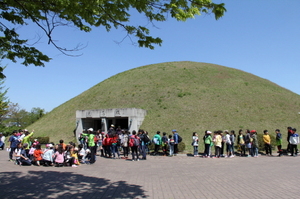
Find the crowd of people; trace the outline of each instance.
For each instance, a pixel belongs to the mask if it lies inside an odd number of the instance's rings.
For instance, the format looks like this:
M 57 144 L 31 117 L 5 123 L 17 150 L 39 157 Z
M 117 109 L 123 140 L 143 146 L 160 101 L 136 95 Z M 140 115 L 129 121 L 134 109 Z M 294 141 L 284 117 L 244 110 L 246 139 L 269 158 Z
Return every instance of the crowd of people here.
M 6 149 L 9 153 L 9 161 L 13 162 L 17 165 L 29 166 L 33 164 L 39 166 L 55 166 L 59 167 L 64 166 L 68 166 L 77 167 L 80 163 L 80 154 L 79 148 L 77 148 L 75 143 L 70 142 L 67 146 L 62 139 L 59 142 L 59 144 L 50 143 L 45 145 L 45 149 L 42 149 L 42 146 L 36 138 L 32 143 L 30 139 L 34 135 L 34 130 L 30 133 L 29 131 L 20 129 L 19 131 L 15 130 L 9 138 L 8 141 L 10 146 Z M 5 136 L 3 136 L 3 134 L 1 138 Z
M 147 156 L 150 152 L 149 146 L 154 145 L 154 150 L 152 155 L 159 155 L 160 150 L 162 156 L 176 156 L 178 153 L 178 144 L 183 140 L 176 130 L 172 130 L 172 134 L 168 135 L 159 131 L 150 139 L 147 131 L 141 130 L 129 132 L 120 128 L 115 129 L 113 124 L 106 133 L 99 130 L 95 131 L 91 128 L 79 135 L 78 140 L 81 144 L 72 143 L 66 144 L 61 139 L 58 144 L 50 143 L 45 145 L 45 149 L 42 149 L 41 145 L 36 139 L 32 142 L 30 141 L 35 131 L 30 132 L 26 130 L 13 131 L 13 135 L 8 139 L 9 145 L 7 149 L 9 153 L 9 160 L 19 165 L 54 166 L 58 167 L 67 166 L 76 167 L 81 164 L 95 164 L 97 154 L 102 157 L 116 159 L 127 159 L 133 161 L 146 160 Z M 244 156 L 258 157 L 258 139 L 256 130 L 239 130 L 238 135 L 236 135 L 234 130 L 216 131 L 213 133 L 207 130 L 202 138 L 204 147 L 204 152 L 202 157 L 207 158 L 233 157 L 237 154 Z M 287 139 L 288 143 L 287 150 L 291 156 L 297 156 L 298 151 L 297 146 L 299 143 L 299 136 L 296 132 L 296 128 L 288 127 Z M 263 139 L 266 156 L 272 156 L 271 139 L 267 130 L 264 130 Z M 199 157 L 199 136 L 195 131 L 192 135 L 191 144 L 193 147 L 194 157 Z M 279 129 L 275 129 L 278 156 L 283 156 L 282 141 L 282 135 Z M 5 137 L 0 132 L 0 148 L 4 149 L 5 141 Z M 128 157 L 131 153 L 131 158 Z
M 258 157 L 259 145 L 257 134 L 256 130 L 247 130 L 244 132 L 241 128 L 236 136 L 234 129 L 229 132 L 228 130 L 222 131 L 215 131 L 212 136 L 212 131 L 205 131 L 205 134 L 203 138 L 205 148 L 203 158 L 214 158 L 227 157 L 231 158 L 235 156 L 236 152 L 235 151 L 236 145 L 239 156 Z M 287 140 L 288 144 L 287 149 L 291 156 L 297 156 L 298 152 L 299 136 L 296 132 L 296 128 L 288 127 Z M 271 139 L 268 130 L 264 130 L 262 137 L 266 156 L 273 156 L 272 152 Z M 282 141 L 282 135 L 279 129 L 275 129 L 276 136 L 275 145 L 276 145 L 279 157 L 283 156 Z M 194 148 L 194 156 L 198 157 L 198 144 L 199 140 L 198 135 L 194 131 L 192 139 L 192 145 Z M 215 154 L 213 156 L 212 151 L 214 147 Z
M 153 143 L 154 147 L 155 147 L 153 155 L 158 155 L 159 148 L 162 146 L 163 154 L 171 156 L 178 154 L 178 145 L 182 139 L 178 134 L 175 129 L 172 131 L 172 135 L 166 136 L 165 132 L 161 138 L 159 130 L 156 134 L 151 140 L 147 131 L 141 130 L 129 132 L 128 130 L 124 130 L 120 128 L 115 129 L 114 125 L 111 126 L 107 133 L 103 132 L 99 130 L 94 133 L 93 129 L 91 128 L 87 130 L 87 133 L 81 133 L 78 139 L 83 148 L 91 151 L 92 156 L 98 152 L 101 157 L 117 159 L 123 158 L 124 159 L 129 159 L 130 151 L 132 156 L 131 160 L 133 161 L 146 160 L 149 153 L 150 153 L 149 146 Z M 122 150 L 122 158 L 120 152 Z

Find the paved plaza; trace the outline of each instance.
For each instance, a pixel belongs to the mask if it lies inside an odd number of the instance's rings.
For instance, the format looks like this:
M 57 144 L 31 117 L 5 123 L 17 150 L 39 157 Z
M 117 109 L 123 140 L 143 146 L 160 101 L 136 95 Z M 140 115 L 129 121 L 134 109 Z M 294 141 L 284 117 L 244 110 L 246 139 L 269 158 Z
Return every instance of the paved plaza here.
M 18 166 L 8 161 L 8 152 L 4 151 L 0 151 L 0 199 L 11 198 L 59 198 L 63 199 L 68 198 L 138 198 L 173 199 L 208 198 L 256 198 L 260 199 L 265 198 L 300 198 L 300 180 L 299 176 L 300 172 L 300 156 L 296 157 L 285 156 L 283 157 L 273 157 L 259 156 L 258 158 L 246 157 L 242 157 L 211 159 L 187 156 L 182 154 L 175 157 L 153 156 L 148 156 L 146 160 L 135 162 L 122 159 L 106 159 L 97 156 L 97 160 L 95 164 L 91 165 L 81 165 L 76 168 L 69 167 L 55 168 L 57 167 Z

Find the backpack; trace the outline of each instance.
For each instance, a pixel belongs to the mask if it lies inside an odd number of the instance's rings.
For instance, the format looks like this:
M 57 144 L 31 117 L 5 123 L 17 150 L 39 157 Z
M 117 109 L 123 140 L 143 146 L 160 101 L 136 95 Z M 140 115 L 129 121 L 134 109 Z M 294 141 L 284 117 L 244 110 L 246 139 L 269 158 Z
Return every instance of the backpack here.
M 143 134 L 140 136 L 141 141 L 145 142 L 144 143 L 144 144 L 148 144 L 150 141 L 149 137 L 147 135 Z
M 150 142 L 150 138 L 146 135 L 144 135 L 144 143 L 149 143 Z
M 153 138 L 153 142 L 155 145 L 159 145 L 159 141 L 157 137 L 155 137 Z
M 94 143 L 97 143 L 98 141 L 98 136 L 94 136 Z
M 170 139 L 169 142 L 170 146 L 173 146 L 174 144 L 174 139 Z
M 182 142 L 182 138 L 179 134 L 178 137 L 178 143 Z
M 132 137 L 134 136 L 130 137 L 130 145 L 133 146 L 139 146 L 140 145 L 140 141 L 136 136 Z

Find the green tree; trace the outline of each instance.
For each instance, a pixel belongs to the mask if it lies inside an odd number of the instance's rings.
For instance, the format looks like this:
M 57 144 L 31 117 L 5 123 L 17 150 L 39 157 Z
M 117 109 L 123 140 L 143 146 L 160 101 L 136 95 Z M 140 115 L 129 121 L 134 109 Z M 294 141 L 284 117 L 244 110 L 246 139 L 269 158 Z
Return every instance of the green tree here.
M 14 103 L 10 102 L 9 105 L 7 113 L 5 116 L 5 126 L 9 127 L 10 126 L 14 126 L 21 127 L 25 124 L 24 119 L 25 118 L 27 117 L 27 113 L 25 109 L 21 109 L 21 108 L 18 103 Z
M 179 21 L 185 21 L 203 13 L 212 13 L 218 19 L 223 16 L 226 11 L 223 3 L 219 4 L 213 3 L 212 0 L 116 0 L 41 0 L 37 1 L 27 0 L 1 0 L 0 5 L 1 12 L 0 15 L 1 20 L 0 23 L 0 49 L 3 53 L 3 57 L 14 62 L 18 59 L 23 60 L 22 64 L 26 66 L 32 64 L 36 66 L 44 66 L 45 62 L 49 62 L 50 58 L 34 47 L 27 44 L 28 39 L 21 39 L 15 27 L 28 25 L 29 22 L 33 22 L 43 30 L 48 39 L 48 44 L 52 44 L 63 53 L 68 54 L 68 49 L 58 46 L 54 39 L 52 38 L 54 29 L 59 26 L 69 26 L 78 28 L 83 31 L 89 32 L 95 27 L 105 27 L 106 31 L 110 31 L 113 28 L 123 28 L 132 41 L 136 39 L 139 46 L 153 49 L 155 45 L 162 45 L 162 38 L 151 36 L 150 31 L 146 26 L 136 25 L 131 25 L 132 13 L 136 11 L 139 13 L 151 23 L 157 21 L 161 22 L 166 21 L 169 16 Z M 80 50 L 77 48 L 70 50 Z
M 46 114 L 45 110 L 38 107 L 33 107 L 35 108 L 32 108 L 30 113 L 28 114 L 30 119 L 28 122 L 27 126 L 33 123 L 38 120 Z
M 7 96 L 6 95 L 8 91 L 8 89 L 3 85 L 4 83 L 4 78 L 0 78 L 0 129 L 3 129 L 4 126 L 3 122 L 4 124 L 5 117 L 8 112 L 9 104 L 9 100 Z M 5 68 L 5 67 L 0 67 L 2 73 Z M 1 63 L 0 65 L 1 66 Z
M 28 126 L 36 121 L 42 117 L 46 114 L 45 110 L 38 107 L 32 108 L 30 112 L 28 112 L 24 109 L 21 108 L 18 103 L 9 103 L 8 111 L 6 115 L 5 114 L 6 119 L 5 122 L 7 127 L 13 126 L 16 127 L 20 128 L 24 128 Z

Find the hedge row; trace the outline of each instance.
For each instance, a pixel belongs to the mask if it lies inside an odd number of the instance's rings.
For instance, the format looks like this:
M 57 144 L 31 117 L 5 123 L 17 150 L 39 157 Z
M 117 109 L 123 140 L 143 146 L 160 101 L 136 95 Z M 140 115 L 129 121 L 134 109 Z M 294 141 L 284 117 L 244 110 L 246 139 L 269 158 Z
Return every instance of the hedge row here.
M 50 140 L 50 138 L 48 137 L 32 137 L 31 136 L 30 141 L 33 143 L 36 138 L 37 140 L 40 144 L 48 144 Z

